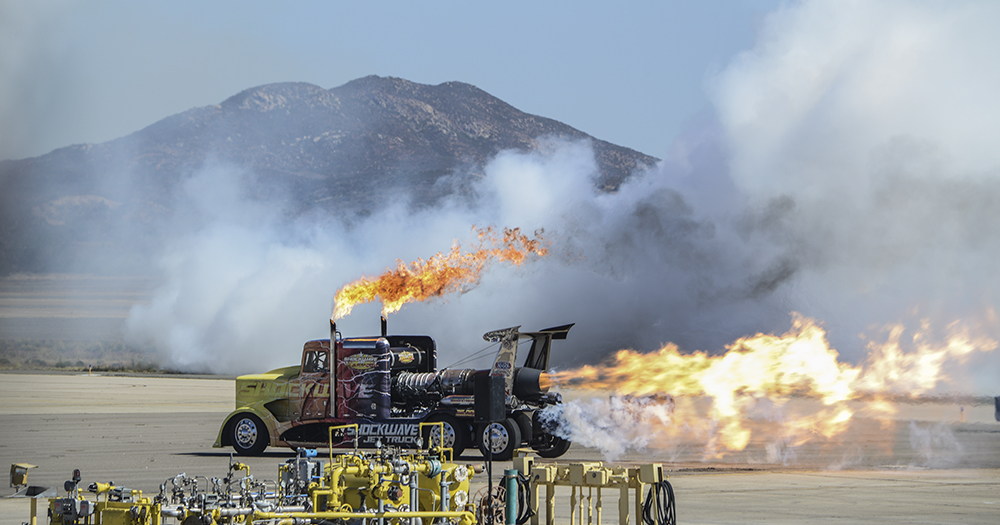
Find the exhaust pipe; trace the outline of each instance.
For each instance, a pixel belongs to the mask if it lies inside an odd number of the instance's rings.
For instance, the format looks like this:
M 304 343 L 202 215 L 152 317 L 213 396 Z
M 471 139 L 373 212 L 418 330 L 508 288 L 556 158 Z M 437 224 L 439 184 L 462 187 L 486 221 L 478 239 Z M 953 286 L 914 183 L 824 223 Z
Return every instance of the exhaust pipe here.
M 381 317 L 381 335 L 383 338 L 387 336 L 387 320 L 386 318 L 383 314 Z
M 328 364 L 331 374 L 330 378 L 328 416 L 332 418 L 336 418 L 336 402 L 335 373 L 337 360 L 336 339 L 337 330 L 335 321 L 331 317 L 330 324 L 330 336 Z

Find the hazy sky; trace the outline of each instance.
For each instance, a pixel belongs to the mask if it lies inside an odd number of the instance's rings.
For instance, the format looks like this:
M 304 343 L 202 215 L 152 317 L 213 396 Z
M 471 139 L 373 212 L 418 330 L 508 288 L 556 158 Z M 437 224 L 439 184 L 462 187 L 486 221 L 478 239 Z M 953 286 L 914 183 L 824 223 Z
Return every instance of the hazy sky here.
M 134 132 L 160 119 L 196 107 L 215 104 L 247 88 L 272 82 L 303 81 L 330 88 L 367 75 L 394 76 L 429 85 L 458 80 L 472 84 L 524 111 L 559 120 L 599 138 L 663 158 L 684 125 L 709 109 L 705 86 L 740 51 L 751 48 L 763 16 L 780 4 L 773 0 L 714 2 L 677 1 L 620 3 L 579 1 L 521 2 L 297 2 L 280 4 L 260 1 L 200 2 L 47 1 L 31 2 L 0 0 L 0 116 L 3 123 L 0 159 L 36 156 L 69 144 L 102 142 Z
M 635 2 L 624 6 L 575 2 L 498 3 L 400 2 L 266 4 L 255 2 L 5 2 L 0 9 L 0 158 L 22 158 L 74 143 L 108 141 L 190 108 L 215 104 L 251 86 L 300 80 L 331 88 L 373 73 L 429 84 L 468 82 L 529 113 L 557 119 L 599 138 L 665 159 L 612 194 L 593 192 L 593 154 L 585 144 L 563 144 L 535 153 L 504 152 L 486 163 L 471 206 L 451 201 L 427 212 L 398 206 L 355 224 L 287 225 L 278 211 L 238 199 L 245 172 L 207 165 L 183 184 L 194 209 L 203 204 L 204 224 L 165 240 L 160 265 L 167 284 L 150 304 L 134 311 L 129 326 L 172 352 L 174 362 L 232 372 L 249 365 L 244 352 L 282 361 L 273 348 L 292 348 L 308 337 L 323 337 L 334 290 L 355 278 L 446 249 L 474 224 L 546 228 L 556 254 L 524 270 L 500 270 L 484 277 L 480 287 L 441 303 L 423 304 L 392 315 L 394 331 L 435 334 L 446 358 L 479 346 L 484 331 L 522 323 L 531 329 L 575 322 L 573 351 L 562 365 L 600 358 L 625 346 L 649 351 L 666 342 L 715 352 L 744 334 L 787 331 L 792 311 L 821 321 L 843 357 L 856 362 L 866 358 L 868 342 L 889 340 L 884 328 L 899 322 L 912 329 L 912 346 L 970 326 L 1000 341 L 1000 214 L 1000 156 L 995 137 L 1000 105 L 1000 4 L 996 2 L 814 0 L 798 2 Z M 969 365 L 984 386 L 969 389 L 995 392 L 1000 362 L 992 356 L 988 365 Z M 377 312 L 367 311 L 341 323 L 355 333 L 376 329 Z

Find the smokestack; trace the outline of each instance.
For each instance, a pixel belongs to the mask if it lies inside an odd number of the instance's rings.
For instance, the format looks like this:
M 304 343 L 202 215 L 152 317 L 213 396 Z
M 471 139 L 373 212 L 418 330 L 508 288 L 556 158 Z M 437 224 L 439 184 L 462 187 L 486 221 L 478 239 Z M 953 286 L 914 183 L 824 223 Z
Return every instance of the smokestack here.
M 381 336 L 386 338 L 387 334 L 387 320 L 386 318 L 383 314 L 381 317 Z
M 330 323 L 330 340 L 329 347 L 330 351 L 327 362 L 331 373 L 330 380 L 328 414 L 330 418 L 336 418 L 336 399 L 335 376 L 333 373 L 337 357 L 336 344 L 336 322 L 331 318 Z

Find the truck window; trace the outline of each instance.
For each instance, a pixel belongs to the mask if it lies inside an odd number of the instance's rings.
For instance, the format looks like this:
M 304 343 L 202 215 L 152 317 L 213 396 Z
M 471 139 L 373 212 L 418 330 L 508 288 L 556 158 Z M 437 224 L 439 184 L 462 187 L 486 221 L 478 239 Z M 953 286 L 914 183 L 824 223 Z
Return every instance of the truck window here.
M 329 371 L 328 362 L 328 352 L 324 351 L 310 351 L 305 354 L 304 359 L 304 363 L 302 369 L 302 373 L 312 373 L 327 372 Z

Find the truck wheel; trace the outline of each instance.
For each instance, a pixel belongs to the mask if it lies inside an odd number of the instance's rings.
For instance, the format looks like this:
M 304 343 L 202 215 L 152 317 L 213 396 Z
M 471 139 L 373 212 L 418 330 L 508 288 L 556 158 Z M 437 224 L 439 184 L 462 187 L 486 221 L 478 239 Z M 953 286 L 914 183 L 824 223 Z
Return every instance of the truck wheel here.
M 534 448 L 540 457 L 550 459 L 559 457 L 565 454 L 569 449 L 571 445 L 570 441 L 557 436 L 548 435 L 545 444 Z
M 492 459 L 500 461 L 505 461 L 509 460 L 513 457 L 515 449 L 519 447 L 521 443 L 521 433 L 517 422 L 510 418 L 503 421 L 486 424 L 480 433 L 480 449 L 484 456 L 487 457 L 487 446 L 492 453 Z
M 235 451 L 240 455 L 257 456 L 263 453 L 269 443 L 268 430 L 260 418 L 252 414 L 240 414 L 233 419 L 229 426 L 229 439 Z
M 443 424 L 444 436 L 444 446 L 453 449 L 453 455 L 457 459 L 468 446 L 469 436 L 468 426 L 455 418 L 447 414 L 437 414 L 427 418 L 426 422 L 431 423 L 441 422 Z M 437 446 L 440 440 L 439 427 L 435 426 L 425 427 L 424 434 L 425 442 L 432 446 Z

